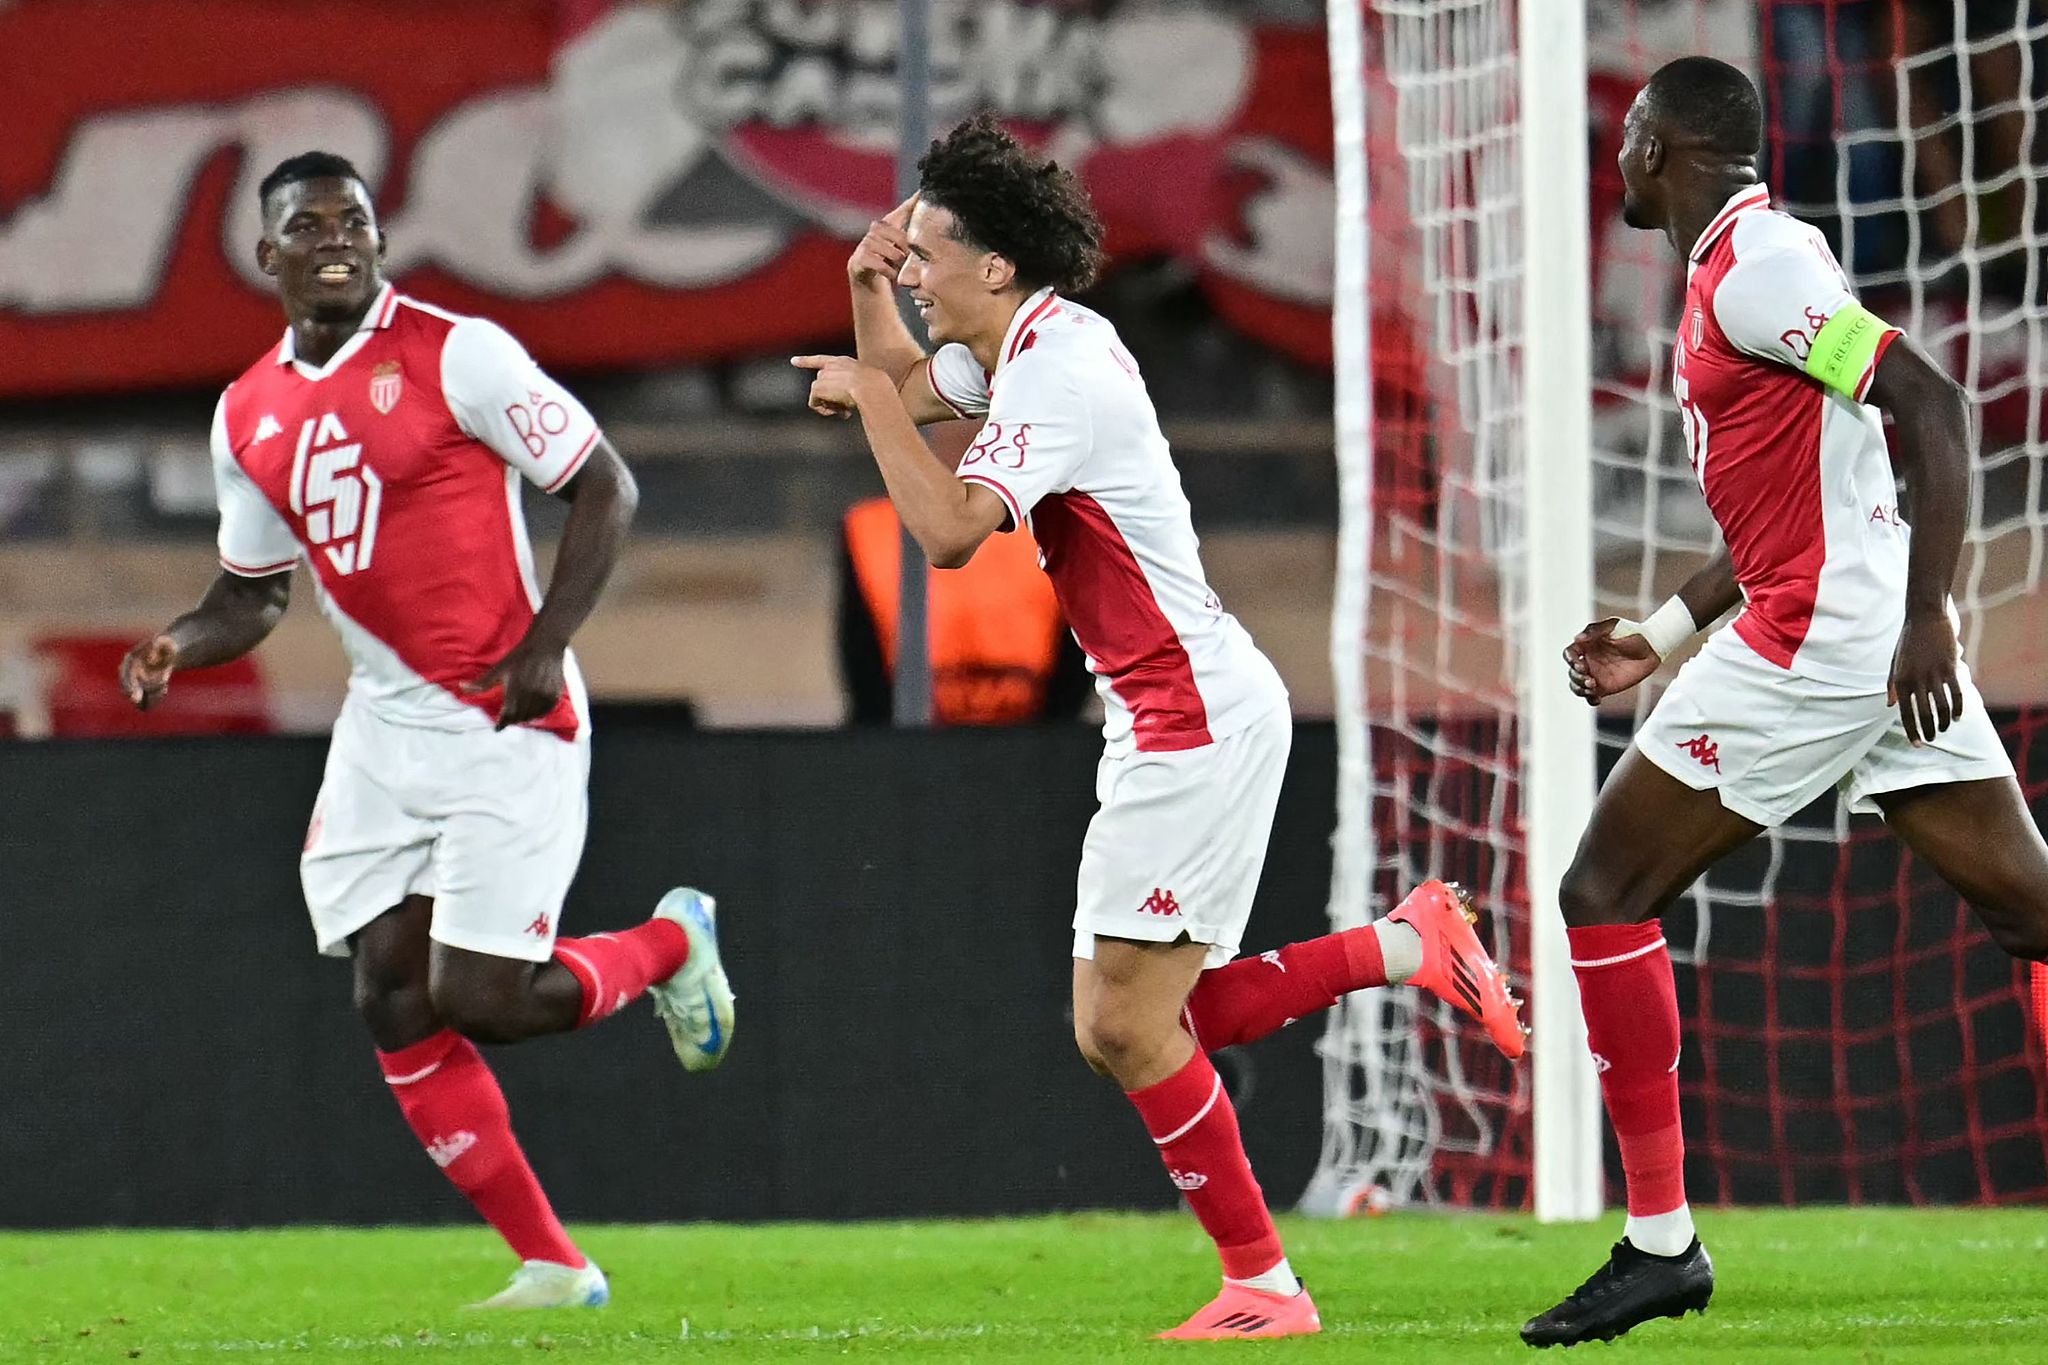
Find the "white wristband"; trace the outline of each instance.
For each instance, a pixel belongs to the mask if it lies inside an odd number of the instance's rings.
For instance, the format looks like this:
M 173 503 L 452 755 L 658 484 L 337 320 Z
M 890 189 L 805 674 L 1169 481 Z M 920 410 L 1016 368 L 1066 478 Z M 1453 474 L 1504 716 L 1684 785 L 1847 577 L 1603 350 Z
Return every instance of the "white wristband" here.
M 1642 623 L 1625 620 L 1618 622 L 1613 633 L 1618 639 L 1641 634 L 1660 660 L 1666 659 L 1699 631 L 1697 624 L 1681 597 L 1673 595 Z

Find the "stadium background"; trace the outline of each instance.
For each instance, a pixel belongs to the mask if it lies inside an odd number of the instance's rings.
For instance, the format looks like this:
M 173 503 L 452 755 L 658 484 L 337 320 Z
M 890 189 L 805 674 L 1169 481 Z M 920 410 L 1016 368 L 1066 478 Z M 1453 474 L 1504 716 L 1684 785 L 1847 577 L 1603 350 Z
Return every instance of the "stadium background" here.
M 0 967 L 7 1092 L 43 1096 L 0 1123 L 5 1225 L 409 1220 L 460 1215 L 387 1109 L 337 972 L 306 952 L 292 861 L 346 667 L 324 623 L 301 603 L 247 671 L 181 682 L 172 709 L 141 725 L 107 682 L 120 645 L 191 604 L 213 572 L 205 426 L 215 391 L 277 335 L 277 311 L 248 270 L 255 177 L 281 156 L 316 143 L 354 156 L 375 181 L 402 288 L 504 322 L 587 398 L 642 479 L 642 514 L 612 593 L 577 643 L 599 705 L 592 850 L 570 911 L 581 928 L 627 922 L 668 881 L 695 878 L 728 896 L 746 1016 L 733 1069 L 687 1092 L 669 1083 L 656 1040 L 616 1030 L 501 1053 L 525 1141 L 570 1217 L 841 1217 L 1170 1204 L 1127 1119 L 1068 1050 L 1063 926 L 1095 743 L 1087 728 L 909 736 L 845 733 L 833 657 L 834 527 L 843 509 L 879 486 L 855 439 L 804 414 L 786 354 L 846 341 L 843 259 L 852 234 L 891 200 L 893 5 L 482 0 L 305 7 L 282 0 L 12 0 L 0 16 L 0 598 L 0 809 L 0 898 L 15 926 Z M 1123 329 L 1173 436 L 1217 587 L 1287 676 L 1304 724 L 1250 948 L 1286 941 L 1322 923 L 1335 770 L 1329 652 L 1333 540 L 1329 83 L 1319 4 L 1039 4 L 939 5 L 937 122 L 989 103 L 1079 168 L 1104 210 L 1117 269 L 1091 299 Z M 2039 1197 L 2048 1186 L 2040 1063 L 2010 971 L 1945 895 L 1861 826 L 1849 853 L 1803 844 L 1770 873 L 1790 912 L 1716 924 L 1731 969 L 1681 972 L 1713 1047 L 1684 1071 L 1701 1201 L 1960 1201 Z M 1882 116 L 1906 4 L 1641 2 L 1594 8 L 1593 243 L 1603 386 L 1626 390 L 1653 368 L 1629 343 L 1668 303 L 1664 262 L 1618 227 L 1611 155 L 1620 106 L 1659 60 L 1704 48 L 1758 71 L 1772 100 L 1772 183 L 1795 200 L 1887 173 L 1833 131 Z M 1237 1058 L 1251 1154 L 1280 1202 L 1305 1185 L 1321 1141 L 1321 1073 L 1304 1027 Z M 1990 691 L 2036 780 L 2037 617 L 2004 612 L 1983 643 Z M 1383 310 L 1373 369 L 1390 450 L 1430 424 L 1416 319 Z M 1442 1173 L 1451 1199 L 1519 1208 L 1528 1196 L 1512 1140 L 1500 1159 Z M 1429 503 L 1429 460 L 1390 460 L 1378 477 L 1389 510 Z M 683 1140 L 703 1169 L 648 1203 L 635 1182 Z M 2024 401 L 1984 411 L 1993 440 L 2039 432 Z M 1986 493 L 2027 514 L 2040 494 L 2022 468 Z M 1030 1103 L 996 1102 L 979 1079 L 1024 1074 Z M 1842 981 L 1862 980 L 1865 1017 L 1841 1018 Z M 2024 293 L 2039 279 L 1991 272 L 1991 287 Z M 1602 488 L 1618 520 L 1641 492 Z M 140 742 L 143 729 L 226 736 Z M 613 1095 L 650 1097 L 622 1121 Z

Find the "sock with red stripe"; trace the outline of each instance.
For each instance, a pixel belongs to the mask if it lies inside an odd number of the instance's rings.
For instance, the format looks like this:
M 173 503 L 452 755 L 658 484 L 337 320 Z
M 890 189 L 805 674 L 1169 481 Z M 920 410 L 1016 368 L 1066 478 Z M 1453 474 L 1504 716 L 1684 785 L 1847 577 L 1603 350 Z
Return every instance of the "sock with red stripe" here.
M 472 1043 L 448 1029 L 408 1048 L 378 1055 L 382 1070 L 405 1118 L 429 1155 L 522 1260 L 543 1260 L 580 1268 L 586 1261 L 562 1228 L 512 1132 L 507 1105 L 496 1079 Z
M 1198 1048 L 1184 1067 L 1168 1079 L 1127 1095 L 1143 1120 L 1175 1184 L 1218 1249 L 1225 1277 L 1273 1292 L 1293 1293 L 1299 1282 L 1273 1288 L 1267 1278 L 1274 1270 L 1285 1270 L 1283 1248 L 1244 1150 L 1234 1109 L 1208 1056 Z
M 688 935 L 680 925 L 658 917 L 631 929 L 557 941 L 554 956 L 577 980 L 583 991 L 583 1004 L 576 1027 L 584 1027 L 601 1020 L 643 995 L 653 983 L 665 980 L 683 967 L 689 955 Z
M 1677 1255 L 1688 1247 L 1695 1233 L 1685 1194 L 1677 1070 L 1681 1044 L 1679 1013 L 1672 967 L 1658 919 L 1636 924 L 1574 927 L 1568 930 L 1571 956 L 1592 1052 L 1599 1067 L 1603 1100 L 1617 1138 L 1625 1176 L 1628 1209 L 1627 1238 L 1637 1249 L 1659 1255 Z
M 1383 921 L 1297 943 L 1254 957 L 1243 958 L 1202 974 L 1186 1005 L 1185 1022 L 1203 1050 L 1210 1051 L 1259 1039 L 1298 1019 L 1330 1007 L 1349 992 L 1403 982 L 1421 966 L 1421 942 L 1416 930 L 1404 922 Z

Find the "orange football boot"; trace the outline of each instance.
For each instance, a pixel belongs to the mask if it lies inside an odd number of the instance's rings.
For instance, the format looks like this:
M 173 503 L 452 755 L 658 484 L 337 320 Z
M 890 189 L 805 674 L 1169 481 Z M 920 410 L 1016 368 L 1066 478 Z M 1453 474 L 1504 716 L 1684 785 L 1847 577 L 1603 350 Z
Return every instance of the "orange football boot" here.
M 1469 894 L 1455 883 L 1432 880 L 1419 885 L 1387 918 L 1411 925 L 1422 938 L 1422 966 L 1407 983 L 1426 989 L 1483 1024 L 1494 1045 L 1511 1060 L 1525 1055 L 1527 1032 L 1519 1017 L 1520 1001 L 1511 994 L 1506 981 L 1473 931 L 1478 918 Z
M 1159 1340 L 1214 1340 L 1282 1337 L 1320 1333 L 1320 1317 L 1305 1287 L 1292 1296 L 1282 1296 L 1226 1282 L 1218 1296 L 1179 1327 L 1156 1334 Z

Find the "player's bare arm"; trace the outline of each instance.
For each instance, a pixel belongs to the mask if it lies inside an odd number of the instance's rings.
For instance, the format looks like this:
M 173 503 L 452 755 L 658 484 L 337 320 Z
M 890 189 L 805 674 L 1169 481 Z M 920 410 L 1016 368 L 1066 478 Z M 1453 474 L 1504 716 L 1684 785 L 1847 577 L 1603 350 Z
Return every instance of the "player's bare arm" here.
M 1906 613 L 1888 687 L 1909 739 L 1919 744 L 1948 729 L 1962 709 L 1958 643 L 1947 606 L 1958 563 L 1969 506 L 1969 410 L 1965 393 L 1910 338 L 1900 337 L 1879 360 L 1867 398 L 1893 417 L 1897 427 L 1896 460 L 1905 482 L 1913 533 L 1909 551 Z
M 474 694 L 500 687 L 505 691 L 495 725 L 500 730 L 545 716 L 562 697 L 565 684 L 563 658 L 574 635 L 592 612 L 614 567 L 637 506 L 638 490 L 631 472 L 610 442 L 601 437 L 581 470 L 556 493 L 571 505 L 544 601 L 520 642 L 494 666 L 464 688 Z
M 1718 619 L 1743 601 L 1730 553 L 1724 544 L 1657 613 L 1643 623 L 1612 616 L 1586 626 L 1563 652 L 1572 691 L 1592 705 L 1626 692 L 1653 675 L 1669 656 L 1703 625 Z
M 165 695 L 174 669 L 207 667 L 229 662 L 254 650 L 269 635 L 284 614 L 289 603 L 291 572 L 287 571 L 253 578 L 222 571 L 194 610 L 175 619 L 159 633 L 135 645 L 122 659 L 119 671 L 120 686 L 139 709 L 148 710 Z
M 958 415 L 940 399 L 930 380 L 928 355 L 902 320 L 895 294 L 899 273 L 916 250 L 908 234 L 909 219 L 918 199 L 914 194 L 882 219 L 874 221 L 848 260 L 848 274 L 855 328 L 856 354 L 862 363 L 877 367 L 890 377 L 913 420 L 920 425 L 953 419 Z
M 1009 516 L 1000 496 L 984 486 L 962 482 L 932 451 L 919 433 L 899 391 L 885 372 L 849 357 L 813 355 L 793 358 L 794 366 L 815 372 L 808 406 L 824 415 L 846 418 L 858 414 L 898 515 L 936 568 L 957 568 L 967 563 L 984 540 L 1004 526 Z

